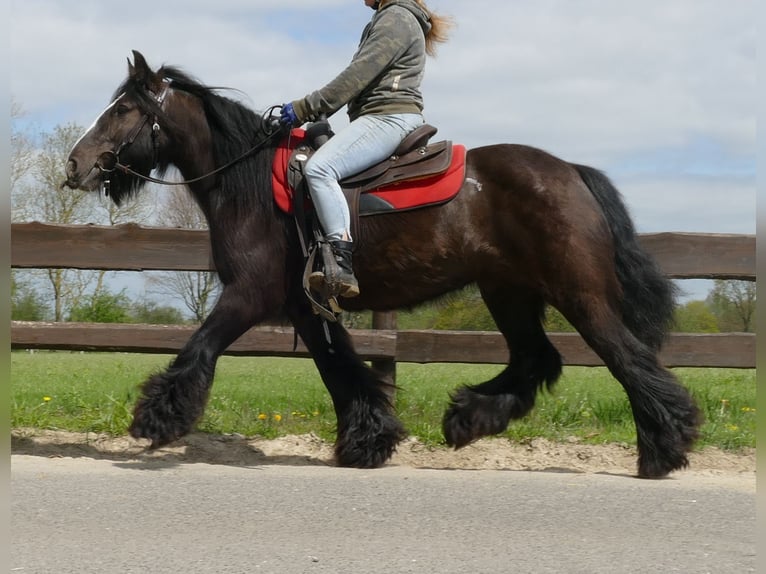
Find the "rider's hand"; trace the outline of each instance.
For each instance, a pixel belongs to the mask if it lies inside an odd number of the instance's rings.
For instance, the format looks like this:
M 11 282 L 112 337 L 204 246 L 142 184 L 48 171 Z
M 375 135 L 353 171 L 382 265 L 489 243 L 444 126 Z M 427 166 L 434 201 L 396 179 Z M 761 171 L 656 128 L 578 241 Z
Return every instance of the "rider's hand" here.
M 294 110 L 293 103 L 287 103 L 282 106 L 280 114 L 280 123 L 286 126 L 292 127 L 300 123 Z

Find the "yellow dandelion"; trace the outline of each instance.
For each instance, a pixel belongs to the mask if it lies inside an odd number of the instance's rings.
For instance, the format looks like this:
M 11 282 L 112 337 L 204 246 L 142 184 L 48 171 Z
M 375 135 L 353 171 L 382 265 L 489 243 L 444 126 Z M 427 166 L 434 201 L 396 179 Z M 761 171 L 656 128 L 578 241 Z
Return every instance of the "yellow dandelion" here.
M 728 430 L 732 431 L 736 431 L 740 429 L 739 428 L 737 425 L 729 424 L 731 425 L 727 425 Z
M 49 396 L 44 396 L 43 399 L 44 402 L 49 402 L 53 399 Z
M 319 411 L 313 411 L 313 416 L 319 416 L 320 412 L 319 414 Z
M 280 422 L 282 418 L 281 414 L 275 414 L 274 417 L 273 417 L 276 422 Z
M 258 419 L 261 420 L 265 420 L 269 417 L 264 413 L 260 413 L 258 416 Z

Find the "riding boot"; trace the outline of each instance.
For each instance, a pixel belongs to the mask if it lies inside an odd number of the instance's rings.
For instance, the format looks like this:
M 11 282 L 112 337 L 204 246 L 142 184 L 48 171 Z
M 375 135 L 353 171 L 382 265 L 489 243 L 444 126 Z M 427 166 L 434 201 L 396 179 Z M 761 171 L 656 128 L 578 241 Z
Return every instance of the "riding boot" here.
M 326 286 L 331 294 L 349 298 L 356 296 L 360 294 L 358 283 L 353 271 L 352 262 L 352 249 L 353 245 L 352 241 L 332 240 L 329 243 L 334 261 L 325 261 L 325 271 L 314 271 L 309 277 L 309 283 L 314 290 L 318 292 Z

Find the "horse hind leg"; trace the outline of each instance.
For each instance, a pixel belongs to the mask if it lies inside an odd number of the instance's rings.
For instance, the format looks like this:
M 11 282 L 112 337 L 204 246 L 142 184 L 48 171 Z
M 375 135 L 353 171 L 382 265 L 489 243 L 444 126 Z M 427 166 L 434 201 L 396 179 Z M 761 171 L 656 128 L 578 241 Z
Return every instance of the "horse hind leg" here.
M 702 417 L 688 390 L 679 383 L 673 373 L 660 364 L 658 354 L 672 315 L 672 290 L 668 285 L 669 281 L 661 275 L 636 245 L 628 248 L 624 238 L 616 243 L 615 268 L 610 267 L 605 253 L 599 260 L 597 254 L 603 252 L 603 248 L 591 242 L 589 249 L 575 253 L 572 248 L 568 261 L 573 262 L 568 268 L 560 270 L 560 276 L 568 279 L 556 292 L 556 300 L 552 302 L 578 331 L 585 341 L 601 359 L 626 392 L 634 418 L 639 453 L 638 476 L 656 479 L 688 465 L 687 455 L 698 436 Z M 632 259 L 637 270 L 634 274 L 626 273 L 625 259 Z
M 688 466 L 687 454 L 698 437 L 702 416 L 689 392 L 679 383 L 674 374 L 659 363 L 656 350 L 638 339 L 620 320 L 616 314 L 599 325 L 587 322 L 576 325 L 584 339 L 602 359 L 614 377 L 621 383 L 629 399 L 635 423 L 639 456 L 638 463 L 638 476 L 644 478 L 661 478 L 671 472 Z
M 635 333 L 636 324 L 621 311 L 626 304 L 624 288 L 622 297 L 615 293 L 614 280 L 608 269 L 602 266 L 603 274 L 589 276 L 587 280 L 578 275 L 578 269 L 568 269 L 571 282 L 561 291 L 555 305 L 578 331 L 588 345 L 595 351 L 626 392 L 632 411 L 635 424 L 639 454 L 638 476 L 648 478 L 658 478 L 688 465 L 687 455 L 698 436 L 702 417 L 688 390 L 680 384 L 673 373 L 661 365 L 658 358 L 659 341 L 667 328 L 666 312 L 647 320 L 646 328 L 657 334 L 649 337 Z M 652 301 L 648 295 L 641 302 L 643 307 L 633 300 L 636 306 L 632 313 L 651 317 L 651 313 L 641 313 Z M 584 256 L 572 260 L 584 261 Z
M 531 293 L 513 292 L 509 290 L 480 284 L 481 293 L 499 329 L 503 334 L 509 347 L 510 357 L 508 366 L 494 378 L 478 385 L 460 387 L 451 396 L 451 402 L 443 417 L 443 431 L 448 445 L 460 448 L 484 436 L 497 434 L 506 430 L 510 420 L 522 418 L 534 407 L 536 396 L 541 387 L 551 388 L 561 375 L 562 363 L 560 355 L 547 338 L 542 326 L 542 318 L 545 306 L 542 298 Z

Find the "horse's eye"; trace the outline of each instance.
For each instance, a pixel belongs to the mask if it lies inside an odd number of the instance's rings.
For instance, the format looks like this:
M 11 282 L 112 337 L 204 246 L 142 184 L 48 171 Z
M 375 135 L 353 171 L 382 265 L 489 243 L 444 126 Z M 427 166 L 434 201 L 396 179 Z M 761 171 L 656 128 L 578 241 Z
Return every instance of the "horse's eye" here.
M 131 108 L 127 105 L 122 103 L 117 105 L 116 109 L 116 113 L 119 115 L 123 115 L 129 112 Z

